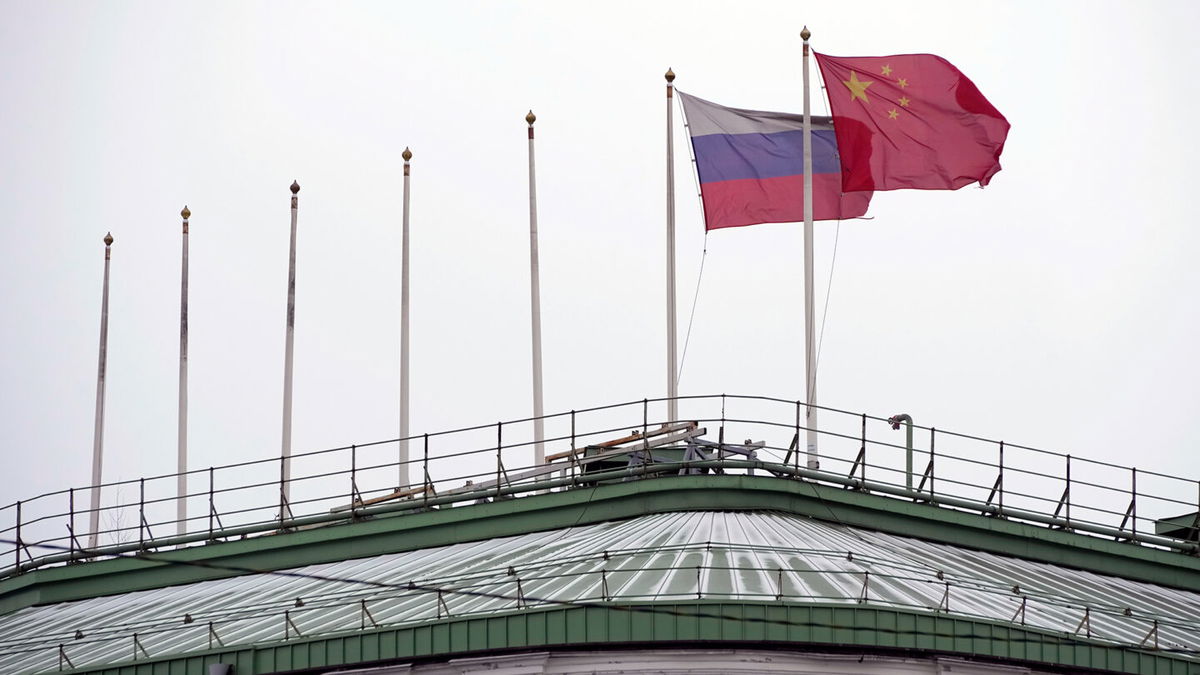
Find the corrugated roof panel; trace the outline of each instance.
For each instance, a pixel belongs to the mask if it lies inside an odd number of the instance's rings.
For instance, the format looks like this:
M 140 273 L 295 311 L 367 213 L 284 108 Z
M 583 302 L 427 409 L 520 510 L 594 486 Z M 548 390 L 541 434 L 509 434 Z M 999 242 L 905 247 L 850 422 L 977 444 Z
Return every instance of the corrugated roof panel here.
M 299 568 L 293 571 L 327 578 L 317 579 L 258 574 L 25 609 L 0 617 L 0 672 L 27 673 L 57 668 L 57 645 L 64 643 L 75 666 L 126 661 L 134 653 L 133 634 L 149 656 L 158 657 L 206 649 L 210 621 L 224 645 L 253 644 L 299 633 L 309 637 L 378 624 L 389 625 L 428 621 L 448 612 L 455 616 L 512 610 L 522 604 L 586 599 L 628 601 L 707 599 L 773 600 L 858 603 L 865 593 L 867 603 L 933 612 L 946 605 L 950 613 L 1010 622 L 1025 599 L 1024 621 L 1029 626 L 1068 633 L 1090 631 L 1095 638 L 1130 644 L 1140 643 L 1157 619 L 1160 644 L 1200 647 L 1200 594 L 1051 565 L 770 512 L 689 512 L 649 515 L 632 519 Z M 409 582 L 445 589 L 440 602 L 436 593 L 406 588 Z M 361 610 L 365 600 L 371 620 Z

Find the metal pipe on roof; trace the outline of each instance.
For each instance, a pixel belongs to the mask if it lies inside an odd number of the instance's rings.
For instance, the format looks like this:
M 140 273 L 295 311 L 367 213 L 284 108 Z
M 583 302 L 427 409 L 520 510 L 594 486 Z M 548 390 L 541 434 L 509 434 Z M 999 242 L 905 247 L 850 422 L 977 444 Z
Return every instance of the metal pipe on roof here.
M 901 413 L 888 418 L 888 422 L 894 430 L 898 430 L 902 421 L 906 424 L 906 487 L 912 489 L 913 463 L 913 420 L 911 416 L 905 413 Z

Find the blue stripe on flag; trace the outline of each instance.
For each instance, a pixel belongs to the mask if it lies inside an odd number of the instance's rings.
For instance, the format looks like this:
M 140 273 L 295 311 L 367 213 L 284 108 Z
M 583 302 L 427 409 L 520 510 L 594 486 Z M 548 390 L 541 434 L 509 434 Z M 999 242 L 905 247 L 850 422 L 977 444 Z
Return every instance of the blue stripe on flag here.
M 803 130 L 763 134 L 712 134 L 692 138 L 701 183 L 753 178 L 762 179 L 803 174 Z M 841 169 L 837 154 L 836 138 L 833 130 L 813 130 L 813 174 L 840 173 Z

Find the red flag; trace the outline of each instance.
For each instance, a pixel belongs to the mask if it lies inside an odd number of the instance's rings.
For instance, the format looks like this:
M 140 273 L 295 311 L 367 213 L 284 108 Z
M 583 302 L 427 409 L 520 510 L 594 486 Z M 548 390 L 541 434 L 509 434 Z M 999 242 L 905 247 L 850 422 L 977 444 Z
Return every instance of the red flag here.
M 943 58 L 928 54 L 910 54 L 879 57 L 835 57 L 816 53 L 830 102 L 843 173 L 843 188 L 846 192 L 903 189 L 956 189 L 975 182 L 985 186 L 1000 167 L 999 160 L 1010 125 L 965 75 Z

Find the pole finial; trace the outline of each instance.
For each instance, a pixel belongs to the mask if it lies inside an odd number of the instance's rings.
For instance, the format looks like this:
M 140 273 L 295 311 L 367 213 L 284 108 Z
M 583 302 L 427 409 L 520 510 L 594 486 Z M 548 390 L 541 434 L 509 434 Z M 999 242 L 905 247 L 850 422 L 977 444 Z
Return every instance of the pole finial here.
M 111 246 L 114 241 L 114 239 L 111 234 L 111 232 L 106 234 L 103 240 L 106 246 L 107 247 Z
M 807 27 L 808 26 L 804 26 L 802 30 L 800 35 L 804 41 L 808 41 L 811 37 L 811 33 Z
M 402 158 L 406 163 L 410 161 L 413 155 L 410 149 L 406 146 L 405 150 L 402 153 Z
M 295 195 L 300 191 L 300 187 L 297 181 L 294 180 L 290 188 L 291 192 Z
M 665 78 L 668 83 L 672 83 L 676 76 L 672 69 L 669 67 L 665 74 Z
M 186 205 L 183 209 L 180 214 L 184 220 L 188 220 L 191 214 L 190 210 Z
M 535 121 L 536 121 L 536 117 L 531 109 L 526 116 L 525 119 L 530 126 L 532 127 Z

